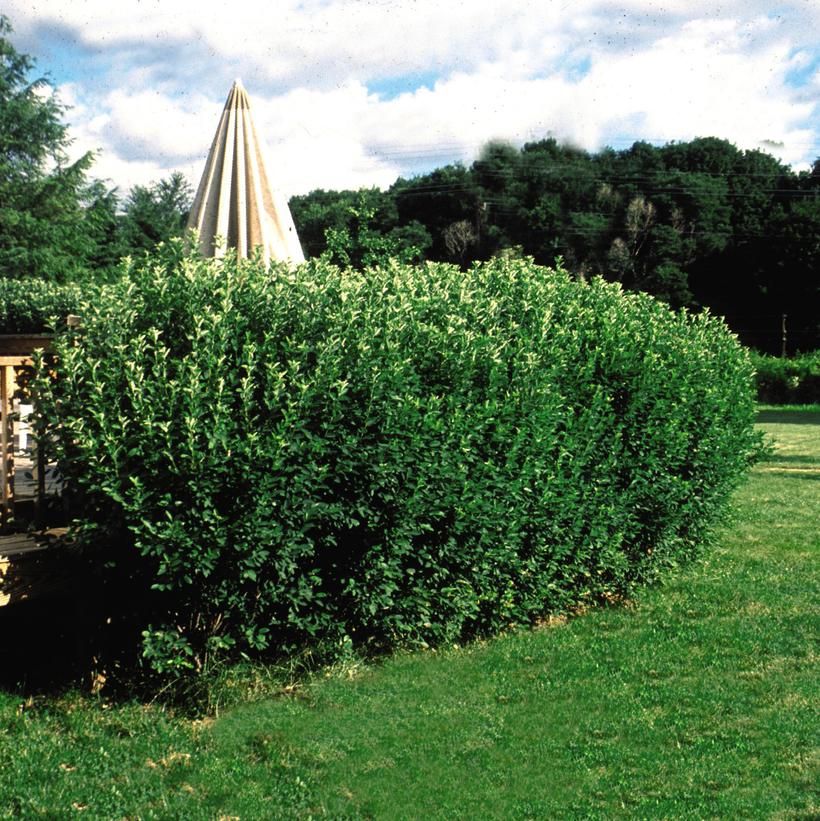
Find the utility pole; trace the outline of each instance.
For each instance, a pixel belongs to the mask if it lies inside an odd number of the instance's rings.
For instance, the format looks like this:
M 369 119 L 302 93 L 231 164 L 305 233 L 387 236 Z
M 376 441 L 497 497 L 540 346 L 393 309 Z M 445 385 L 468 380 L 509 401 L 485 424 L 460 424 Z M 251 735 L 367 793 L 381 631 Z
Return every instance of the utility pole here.
M 786 359 L 787 353 L 787 327 L 786 322 L 787 318 L 787 314 L 783 313 L 781 319 L 781 357 Z

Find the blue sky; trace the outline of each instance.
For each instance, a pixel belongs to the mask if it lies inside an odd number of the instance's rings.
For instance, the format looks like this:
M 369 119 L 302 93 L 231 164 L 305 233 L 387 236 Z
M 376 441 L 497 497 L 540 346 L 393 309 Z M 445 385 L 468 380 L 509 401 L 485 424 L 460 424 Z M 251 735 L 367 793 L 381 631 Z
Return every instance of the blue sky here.
M 742 148 L 764 148 L 796 168 L 806 168 L 820 153 L 820 2 L 795 0 L 774 6 L 757 0 L 687 0 L 611 2 L 604 0 L 507 0 L 503 2 L 415 0 L 281 0 L 277 3 L 168 0 L 4 0 L 3 11 L 13 23 L 15 47 L 36 57 L 39 71 L 50 75 L 68 112 L 74 152 L 97 151 L 95 174 L 124 190 L 180 170 L 196 185 L 230 84 L 240 76 L 251 96 L 255 120 L 268 145 L 270 175 L 287 194 L 330 188 L 379 185 L 450 162 L 471 162 L 489 139 L 506 139 L 516 144 L 551 136 L 593 151 L 605 145 L 623 149 L 639 138 L 659 143 L 709 135 L 727 138 Z

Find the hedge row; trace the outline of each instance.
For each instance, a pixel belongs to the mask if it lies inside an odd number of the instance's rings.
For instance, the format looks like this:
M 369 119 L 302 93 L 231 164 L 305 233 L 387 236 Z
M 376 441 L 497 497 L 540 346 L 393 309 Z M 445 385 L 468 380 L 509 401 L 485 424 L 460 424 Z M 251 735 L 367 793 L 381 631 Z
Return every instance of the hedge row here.
M 89 299 L 91 285 L 62 284 L 35 279 L 18 280 L 14 279 L 0 279 L 0 334 L 20 334 L 49 332 L 70 314 L 77 312 L 82 302 Z
M 82 305 L 83 326 L 60 332 L 56 383 L 43 372 L 39 386 L 46 416 L 59 432 L 59 453 L 84 523 L 80 537 L 97 542 L 113 564 L 133 563 L 160 594 L 143 636 L 145 653 L 158 670 L 194 665 L 212 650 L 277 651 L 319 641 L 327 646 L 429 644 L 484 634 L 589 600 L 618 595 L 696 553 L 754 454 L 752 370 L 747 356 L 721 322 L 707 316 L 678 315 L 644 294 L 626 294 L 599 279 L 586 285 L 527 261 L 505 259 L 478 265 L 466 273 L 450 265 L 390 265 L 360 273 L 313 260 L 296 269 L 193 259 L 172 245 L 99 297 Z
M 753 353 L 752 360 L 756 373 L 757 397 L 760 402 L 775 404 L 803 404 L 820 403 L 820 350 L 789 358 L 781 358 Z

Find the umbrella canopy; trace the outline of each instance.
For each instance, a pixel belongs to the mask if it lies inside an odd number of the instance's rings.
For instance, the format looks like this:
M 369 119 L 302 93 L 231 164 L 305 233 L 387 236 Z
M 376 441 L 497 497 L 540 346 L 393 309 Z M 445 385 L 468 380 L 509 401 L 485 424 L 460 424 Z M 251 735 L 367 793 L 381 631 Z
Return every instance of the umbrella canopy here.
M 251 118 L 249 97 L 238 79 L 230 91 L 213 141 L 188 221 L 188 228 L 198 230 L 200 251 L 206 256 L 222 256 L 228 248 L 235 248 L 239 257 L 249 257 L 259 247 L 266 263 L 272 259 L 302 262 L 304 257 L 286 199 L 270 185 L 264 165 L 262 146 Z

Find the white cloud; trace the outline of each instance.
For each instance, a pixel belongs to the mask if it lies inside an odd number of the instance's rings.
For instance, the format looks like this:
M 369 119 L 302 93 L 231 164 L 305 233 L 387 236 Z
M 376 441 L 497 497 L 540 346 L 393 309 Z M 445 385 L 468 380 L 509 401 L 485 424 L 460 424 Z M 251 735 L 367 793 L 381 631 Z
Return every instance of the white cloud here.
M 646 138 L 657 141 L 689 139 L 696 136 L 716 135 L 730 140 L 745 148 L 752 148 L 767 140 L 785 143 L 784 159 L 797 163 L 803 158 L 805 141 L 812 135 L 802 124 L 812 115 L 815 105 L 795 100 L 785 81 L 789 63 L 789 46 L 783 42 L 773 42 L 764 49 L 750 53 L 737 49 L 739 33 L 737 23 L 693 23 L 685 26 L 680 32 L 661 39 L 645 50 L 636 54 L 613 56 L 605 62 L 596 63 L 589 75 L 579 84 L 579 102 L 585 105 L 582 116 L 596 122 L 605 131 L 607 122 L 622 114 L 641 114 L 646 127 Z
M 471 161 L 482 143 L 494 137 L 520 142 L 551 134 L 590 149 L 642 139 L 661 141 L 711 135 L 727 138 L 744 148 L 775 144 L 782 160 L 804 165 L 820 152 L 817 92 L 820 74 L 810 70 L 819 53 L 815 33 L 820 27 L 820 3 L 792 0 L 775 15 L 763 0 L 727 0 L 719 9 L 705 0 L 673 0 L 662 7 L 652 0 L 552 2 L 535 4 L 528 0 L 439 4 L 436 0 L 347 0 L 227 4 L 214 0 L 193 4 L 179 0 L 158 2 L 58 0 L 23 6 L 22 0 L 8 0 L 13 24 L 35 56 L 37 41 L 78 73 L 59 92 L 74 107 L 68 115 L 77 150 L 102 149 L 95 171 L 125 188 L 181 170 L 197 183 L 232 76 L 241 74 L 251 95 L 257 125 L 270 147 L 271 174 L 285 192 L 389 183 L 399 174 L 457 159 Z M 369 91 L 394 78 L 417 74 L 425 81 L 392 98 Z M 806 75 L 798 86 L 789 80 L 789 71 Z
M 534 14 L 529 0 L 508 0 L 504 3 L 456 2 L 441 4 L 434 0 L 363 2 L 348 0 L 332 2 L 279 2 L 274 6 L 261 2 L 225 3 L 220 0 L 191 3 L 186 0 L 165 0 L 161 3 L 123 2 L 113 5 L 106 0 L 74 0 L 69 4 L 57 0 L 38 4 L 36 10 L 26 8 L 20 0 L 10 0 L 13 18 L 24 25 L 58 26 L 70 31 L 89 49 L 149 48 L 166 41 L 180 51 L 187 45 L 210 52 L 216 60 L 244 65 L 243 73 L 265 83 L 298 79 L 301 83 L 321 87 L 358 76 L 386 76 L 472 65 L 512 49 L 519 49 L 547 37 L 561 23 L 561 5 L 557 2 L 545 3 Z

